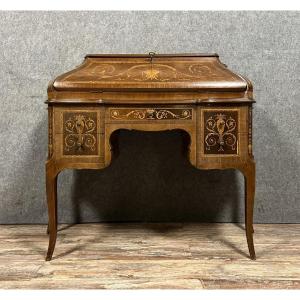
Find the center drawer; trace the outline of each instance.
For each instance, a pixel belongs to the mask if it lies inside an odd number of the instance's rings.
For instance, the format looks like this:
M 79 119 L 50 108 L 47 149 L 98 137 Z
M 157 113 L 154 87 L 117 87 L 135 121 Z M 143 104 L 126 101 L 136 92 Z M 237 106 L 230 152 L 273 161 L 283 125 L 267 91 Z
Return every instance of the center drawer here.
M 149 106 L 147 107 L 111 107 L 107 108 L 106 113 L 106 121 L 111 123 L 126 122 L 173 122 L 185 122 L 192 121 L 195 117 L 195 113 L 193 108 L 179 107 L 171 107 L 165 106 L 159 107 Z

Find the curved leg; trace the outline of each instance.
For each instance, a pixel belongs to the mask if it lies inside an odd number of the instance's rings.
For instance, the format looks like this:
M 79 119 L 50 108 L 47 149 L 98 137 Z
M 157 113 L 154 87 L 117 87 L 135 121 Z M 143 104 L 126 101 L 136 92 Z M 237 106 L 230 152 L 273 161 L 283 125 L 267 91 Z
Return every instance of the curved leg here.
M 46 261 L 50 261 L 52 257 L 55 246 L 57 234 L 57 175 L 59 175 L 46 165 L 46 191 L 47 195 L 48 213 L 49 222 L 48 220 L 49 241 L 48 252 L 47 251 Z
M 56 202 L 57 203 L 57 177 L 56 175 L 55 183 L 55 187 L 54 187 Z M 56 222 L 57 224 L 57 204 L 55 206 L 55 210 Z M 46 232 L 48 236 L 50 231 L 49 228 L 49 221 L 47 225 L 47 229 Z
M 255 185 L 255 163 L 253 162 L 248 165 L 247 166 L 243 172 L 244 173 L 245 183 L 245 220 L 246 234 L 249 252 L 250 254 L 250 258 L 253 260 L 257 259 L 256 258 L 253 240 L 253 235 L 254 231 L 253 226 L 253 211 L 254 207 Z
M 247 197 L 248 193 L 247 188 L 247 181 L 246 176 L 244 176 L 244 180 L 245 192 L 244 196 L 245 202 L 245 206 L 244 204 L 245 210 L 245 229 L 246 231 L 247 218 L 248 204 Z M 253 233 L 254 233 L 253 223 L 251 227 L 252 234 Z

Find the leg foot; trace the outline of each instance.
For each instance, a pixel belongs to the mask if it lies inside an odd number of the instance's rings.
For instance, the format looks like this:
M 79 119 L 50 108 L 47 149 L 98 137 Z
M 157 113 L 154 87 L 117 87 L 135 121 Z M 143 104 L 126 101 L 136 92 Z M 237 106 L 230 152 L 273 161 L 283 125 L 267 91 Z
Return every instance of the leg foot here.
M 247 240 L 248 248 L 251 260 L 256 260 L 256 256 L 255 251 L 253 239 L 253 233 L 252 231 L 248 232 L 246 231 Z
M 46 261 L 50 261 L 52 258 L 53 253 L 54 251 L 56 240 L 56 236 L 57 236 L 56 232 L 53 234 L 50 233 L 49 244 L 47 253 L 46 257 Z

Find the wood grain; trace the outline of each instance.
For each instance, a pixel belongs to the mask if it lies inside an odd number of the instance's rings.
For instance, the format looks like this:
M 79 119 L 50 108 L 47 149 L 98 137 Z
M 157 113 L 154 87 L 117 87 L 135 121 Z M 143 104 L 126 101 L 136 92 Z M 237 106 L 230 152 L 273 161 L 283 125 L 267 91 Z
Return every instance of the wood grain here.
M 220 288 L 231 289 L 257 288 L 296 289 L 300 288 L 300 224 L 255 225 L 255 236 L 257 260 L 252 262 L 248 257 L 243 226 L 239 224 L 150 224 L 114 223 L 116 224 L 98 224 L 60 225 L 57 241 L 58 247 L 52 261 L 44 262 L 45 249 L 47 244 L 46 225 L 0 225 L 0 289 L 22 288 L 27 289 L 85 289 L 89 288 L 104 289 L 143 289 L 147 288 L 194 289 L 216 289 Z

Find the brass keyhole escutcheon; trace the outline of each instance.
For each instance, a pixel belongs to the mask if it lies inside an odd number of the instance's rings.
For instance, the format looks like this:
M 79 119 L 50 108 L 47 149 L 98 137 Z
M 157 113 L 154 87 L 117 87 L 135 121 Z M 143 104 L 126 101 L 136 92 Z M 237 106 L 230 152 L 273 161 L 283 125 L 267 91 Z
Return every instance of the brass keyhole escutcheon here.
M 156 54 L 155 52 L 149 52 L 150 60 L 151 65 L 152 64 L 154 57 Z

